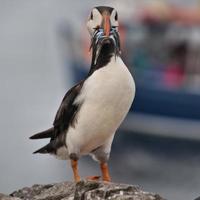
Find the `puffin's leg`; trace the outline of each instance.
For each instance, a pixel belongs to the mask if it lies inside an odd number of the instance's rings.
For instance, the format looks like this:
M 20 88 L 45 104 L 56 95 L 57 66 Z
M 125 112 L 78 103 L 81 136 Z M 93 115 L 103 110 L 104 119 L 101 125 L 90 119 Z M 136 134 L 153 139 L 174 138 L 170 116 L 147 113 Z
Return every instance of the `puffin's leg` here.
M 100 162 L 100 166 L 102 174 L 102 180 L 105 181 L 110 182 L 111 180 L 110 174 L 109 173 L 108 164 L 106 162 L 102 162 L 101 164 Z
M 80 178 L 78 170 L 78 156 L 77 158 L 76 154 L 70 154 L 71 165 L 73 172 L 75 182 L 79 182 L 80 180 Z
M 91 153 L 92 158 L 100 163 L 100 168 L 102 173 L 102 177 L 103 181 L 111 182 L 109 181 L 111 181 L 111 177 L 110 176 L 107 162 L 108 162 L 110 155 L 111 147 L 114 135 L 113 133 L 104 144 L 96 149 Z
M 75 182 L 79 182 L 80 181 L 80 177 L 78 171 L 78 161 L 76 160 L 71 160 L 71 164 L 73 172 Z

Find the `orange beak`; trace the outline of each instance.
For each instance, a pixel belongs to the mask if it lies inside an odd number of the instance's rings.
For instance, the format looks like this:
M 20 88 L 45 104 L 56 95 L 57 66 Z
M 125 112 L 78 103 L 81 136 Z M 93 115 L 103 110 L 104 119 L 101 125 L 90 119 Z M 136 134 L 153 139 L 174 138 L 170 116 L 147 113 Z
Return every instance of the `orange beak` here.
M 110 27 L 111 29 L 110 22 L 110 16 L 106 14 L 103 16 L 103 26 L 104 34 L 107 38 L 109 36 L 110 32 Z

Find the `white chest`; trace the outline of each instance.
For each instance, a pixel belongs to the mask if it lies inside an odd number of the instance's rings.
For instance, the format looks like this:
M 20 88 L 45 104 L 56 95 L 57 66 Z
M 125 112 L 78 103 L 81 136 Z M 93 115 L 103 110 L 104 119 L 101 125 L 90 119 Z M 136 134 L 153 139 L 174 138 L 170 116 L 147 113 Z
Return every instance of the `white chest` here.
M 100 69 L 95 71 L 85 82 L 80 95 L 76 100 L 76 102 L 83 102 L 77 119 L 77 127 L 68 134 L 71 139 L 71 143 L 79 143 L 81 149 L 86 152 L 97 146 L 101 145 L 110 135 L 115 133 L 116 130 L 119 126 L 125 117 L 131 105 L 134 98 L 135 92 L 135 84 L 133 78 L 121 59 L 117 57 L 116 59 L 113 57 L 108 65 Z M 79 135 L 75 139 L 75 135 Z
M 121 58 L 117 57 L 116 59 L 113 57 L 108 65 L 94 72 L 85 82 L 82 91 L 81 95 L 78 97 L 77 102 L 86 100 L 90 103 L 94 103 L 95 105 L 96 106 L 104 104 L 108 104 L 108 106 L 112 106 L 113 104 L 118 103 L 117 104 L 124 100 L 130 101 L 132 102 L 135 92 L 135 84 L 132 76 L 127 68 L 121 59 Z

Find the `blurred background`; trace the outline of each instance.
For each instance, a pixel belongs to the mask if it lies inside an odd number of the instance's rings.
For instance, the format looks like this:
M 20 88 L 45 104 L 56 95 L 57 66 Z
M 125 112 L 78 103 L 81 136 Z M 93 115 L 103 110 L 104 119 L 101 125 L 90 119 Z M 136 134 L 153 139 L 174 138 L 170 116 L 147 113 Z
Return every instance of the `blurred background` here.
M 29 136 L 50 127 L 54 119 L 55 114 L 65 93 L 73 84 L 81 79 L 86 75 L 90 65 L 90 58 L 89 47 L 90 39 L 85 26 L 87 19 L 92 7 L 100 5 L 108 5 L 114 7 L 118 10 L 120 22 L 120 32 L 123 51 L 122 57 L 130 69 L 135 79 L 137 88 L 136 98 L 129 114 L 115 137 L 110 162 L 111 175 L 114 181 L 138 185 L 145 190 L 158 193 L 167 199 L 180 200 L 194 199 L 199 196 L 200 180 L 200 89 L 200 1 L 196 0 L 125 0 L 121 1 L 111 0 L 107 1 L 87 0 L 82 1 L 56 0 L 29 1 L 23 0 L 13 1 L 0 0 L 0 125 L 1 129 L 0 150 L 0 192 L 9 193 L 19 188 L 39 183 L 48 183 L 72 180 L 72 173 L 70 165 L 64 161 L 60 161 L 48 155 L 32 155 L 33 151 L 45 144 L 48 141 L 29 141 Z M 96 175 L 100 173 L 97 163 L 86 157 L 80 160 L 80 169 L 82 177 L 90 175 Z

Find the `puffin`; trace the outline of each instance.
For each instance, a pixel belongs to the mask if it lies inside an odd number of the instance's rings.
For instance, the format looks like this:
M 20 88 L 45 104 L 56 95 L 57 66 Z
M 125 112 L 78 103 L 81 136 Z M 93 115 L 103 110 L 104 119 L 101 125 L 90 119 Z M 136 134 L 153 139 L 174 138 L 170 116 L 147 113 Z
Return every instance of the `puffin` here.
M 99 163 L 103 181 L 110 182 L 111 178 L 109 171 L 108 162 L 110 155 L 112 143 L 115 133 L 126 116 L 131 106 L 135 96 L 135 82 L 128 68 L 122 60 L 121 55 L 120 42 L 118 14 L 115 8 L 104 6 L 93 7 L 87 22 L 87 26 L 91 39 L 91 44 L 90 48 L 91 54 L 91 64 L 90 69 L 85 79 L 76 84 L 66 93 L 56 114 L 52 127 L 44 131 L 38 133 L 30 137 L 30 139 L 37 139 L 50 138 L 49 143 L 33 153 L 50 154 L 56 156 L 56 158 L 64 160 L 70 160 L 75 182 L 79 182 L 81 179 L 78 168 L 78 162 L 80 157 L 86 155 L 91 155 L 92 158 Z M 101 177 L 91 176 L 90 179 L 94 180 Z

